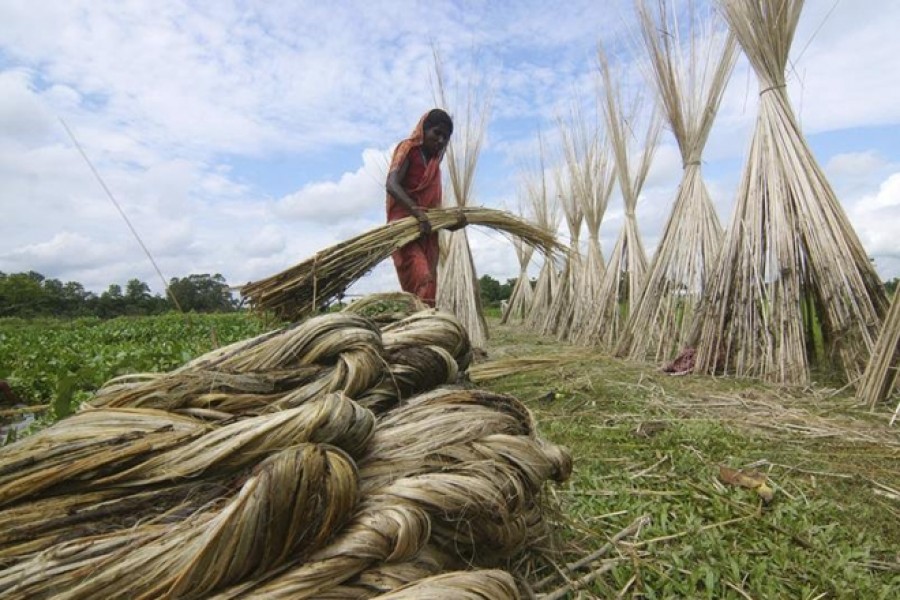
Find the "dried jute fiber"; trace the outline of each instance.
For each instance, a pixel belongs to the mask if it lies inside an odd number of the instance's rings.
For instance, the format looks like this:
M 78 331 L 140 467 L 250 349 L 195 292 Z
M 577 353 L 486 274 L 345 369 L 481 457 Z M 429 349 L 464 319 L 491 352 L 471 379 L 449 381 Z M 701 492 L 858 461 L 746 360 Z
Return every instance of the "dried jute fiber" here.
M 37 598 L 89 599 L 310 598 L 518 598 L 515 567 L 551 539 L 544 487 L 568 479 L 573 463 L 567 451 L 539 437 L 532 413 L 514 397 L 452 385 L 469 364 L 472 352 L 465 331 L 452 316 L 428 309 L 382 327 L 354 314 L 326 315 L 211 352 L 170 373 L 124 377 L 109 382 L 80 412 L 0 450 L 0 597 L 18 600 Z

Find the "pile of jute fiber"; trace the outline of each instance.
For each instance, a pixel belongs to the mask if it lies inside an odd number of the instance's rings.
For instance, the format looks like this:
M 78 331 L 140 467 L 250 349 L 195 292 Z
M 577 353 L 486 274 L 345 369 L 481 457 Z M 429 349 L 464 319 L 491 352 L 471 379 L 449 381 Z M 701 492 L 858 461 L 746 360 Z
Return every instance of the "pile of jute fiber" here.
M 0 595 L 4 598 L 518 598 L 527 587 L 511 567 L 549 540 L 541 491 L 547 481 L 565 481 L 572 469 L 568 452 L 537 437 L 531 413 L 517 399 L 453 384 L 467 367 L 472 353 L 465 332 L 451 315 L 425 310 L 381 329 L 360 315 L 333 313 L 213 351 L 170 373 L 139 375 L 112 380 L 78 413 L 0 450 Z

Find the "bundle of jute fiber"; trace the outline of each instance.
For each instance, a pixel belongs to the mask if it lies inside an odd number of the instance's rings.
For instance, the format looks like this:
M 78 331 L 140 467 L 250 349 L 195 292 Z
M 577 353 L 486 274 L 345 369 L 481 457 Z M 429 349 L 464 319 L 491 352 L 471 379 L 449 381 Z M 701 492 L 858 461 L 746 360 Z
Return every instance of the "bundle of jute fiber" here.
M 413 217 L 407 217 L 381 226 L 351 239 L 320 251 L 313 257 L 289 269 L 265 279 L 241 287 L 241 293 L 255 308 L 275 311 L 281 318 L 294 319 L 313 314 L 395 251 L 418 238 L 420 234 L 418 221 Z M 507 212 L 484 208 L 458 208 L 428 210 L 428 217 L 433 229 L 437 231 L 458 225 L 461 213 L 470 225 L 484 226 L 523 239 L 550 256 L 563 251 L 553 234 L 532 225 Z
M 397 404 L 401 399 L 433 389 L 443 384 L 456 382 L 460 372 L 465 371 L 471 362 L 472 352 L 467 333 L 459 321 L 449 314 L 433 310 L 426 310 L 385 326 L 382 331 L 385 360 L 388 366 L 387 373 L 380 384 L 358 397 L 359 403 L 379 414 Z
M 502 567 L 510 571 L 549 539 L 542 488 L 547 481 L 563 481 L 572 470 L 569 453 L 539 438 L 530 411 L 514 398 L 475 390 L 441 388 L 381 407 L 379 417 L 342 393 L 320 394 L 297 406 L 229 419 L 205 419 L 148 408 L 89 408 L 0 452 L 0 484 L 6 499 L 0 504 L 0 596 L 12 598 L 332 598 L 367 598 L 391 593 L 422 580 L 421 589 L 450 590 L 449 580 L 469 581 L 465 574 L 429 582 L 428 578 L 455 571 Z M 179 369 L 278 369 L 303 362 L 307 353 L 342 363 L 331 329 L 314 326 L 305 335 L 293 330 L 220 351 Z M 452 316 L 427 311 L 376 332 L 384 356 L 401 353 L 410 364 L 423 350 L 444 360 L 447 373 L 467 366 L 470 350 L 464 330 Z M 475 576 L 459 593 L 491 594 L 495 589 Z M 401 372 L 384 360 L 380 385 Z M 512 593 L 516 593 L 511 577 L 499 575 Z M 25 472 L 23 481 L 13 481 L 16 470 Z
M 520 597 L 514 581 L 508 573 L 498 570 L 480 570 L 478 571 L 460 571 L 436 575 L 408 585 L 389 593 L 376 597 L 385 600 L 435 600 L 449 598 L 461 600 L 514 600 Z
M 166 412 L 146 409 L 102 409 L 85 411 L 0 450 L 0 507 L 39 495 L 60 485 L 69 493 L 112 485 L 131 486 L 199 476 L 207 472 L 233 471 L 252 465 L 267 454 L 301 441 L 328 443 L 340 446 L 355 454 L 366 448 L 374 426 L 373 414 L 340 394 L 327 394 L 297 408 L 241 420 L 219 427 L 213 427 L 200 421 Z
M 89 403 L 96 407 L 143 407 L 169 410 L 209 419 L 218 419 L 259 414 L 298 406 L 325 393 L 340 391 L 352 397 L 371 396 L 376 389 L 381 404 L 391 405 L 403 397 L 454 381 L 458 371 L 468 366 L 470 350 L 465 332 L 456 320 L 431 310 L 409 317 L 387 328 L 387 339 L 374 323 L 358 315 L 339 313 L 318 316 L 280 331 L 272 332 L 213 351 L 170 373 L 119 377 L 106 384 Z
M 368 568 L 353 578 L 320 594 L 319 598 L 332 600 L 376 597 L 445 571 L 448 565 L 454 563 L 452 558 L 432 547 L 426 546 L 410 560 L 378 563 Z M 460 563 L 459 568 L 465 567 Z
M 540 490 L 545 481 L 567 479 L 572 462 L 567 452 L 538 439 L 530 412 L 514 398 L 473 390 L 440 390 L 415 397 L 381 417 L 367 455 L 359 460 L 362 503 L 356 516 L 327 546 L 295 565 L 222 592 L 217 598 L 260 597 L 273 598 L 372 597 L 384 589 L 355 585 L 366 572 L 386 562 L 410 562 L 424 552 L 438 562 L 442 571 L 459 569 L 463 564 L 470 568 L 505 566 L 530 549 L 546 543 L 548 533 L 543 518 Z M 340 596 L 342 585 L 353 595 Z
M 336 445 L 356 457 L 367 446 L 375 425 L 372 413 L 337 393 L 320 397 L 301 407 L 247 419 L 217 427 L 175 415 L 144 409 L 87 410 L 0 451 L 0 461 L 15 470 L 3 473 L 3 501 L 0 513 L 0 555 L 9 565 L 70 536 L 89 535 L 131 528 L 139 521 L 176 520 L 220 498 L 232 486 L 234 479 L 266 457 L 302 442 L 319 442 Z M 164 435 L 176 426 L 181 428 L 177 437 Z M 28 518 L 40 525 L 29 527 Z
M 7 568 L 65 540 L 97 536 L 105 533 L 130 529 L 141 523 L 157 522 L 162 523 L 183 518 L 216 501 L 229 491 L 228 482 L 214 479 L 142 487 L 137 490 L 106 487 L 100 490 L 66 495 L 51 496 L 19 503 L 0 511 L 0 564 Z
M 184 520 L 168 526 L 141 526 L 92 539 L 87 545 L 80 541 L 63 543 L 50 555 L 41 554 L 0 575 L 0 588 L 6 598 L 27 598 L 43 595 L 69 599 L 112 598 L 200 598 L 221 587 L 271 570 L 287 560 L 310 552 L 319 546 L 350 517 L 357 501 L 357 474 L 352 458 L 335 447 L 312 444 L 300 444 L 273 455 L 259 464 L 233 497 L 217 506 L 195 513 Z M 112 551 L 96 552 L 97 543 L 112 542 Z
M 271 332 L 211 352 L 170 373 L 149 376 L 116 378 L 103 387 L 91 401 L 91 405 L 111 407 L 124 406 L 168 409 L 197 408 L 218 410 L 230 413 L 241 412 L 241 406 L 256 398 L 257 410 L 294 406 L 320 393 L 342 391 L 352 396 L 380 382 L 383 362 L 380 329 L 364 317 L 336 313 L 318 317 L 277 332 Z M 311 386 L 307 394 L 301 393 L 305 386 Z M 250 402 L 247 411 L 252 413 L 254 403 Z

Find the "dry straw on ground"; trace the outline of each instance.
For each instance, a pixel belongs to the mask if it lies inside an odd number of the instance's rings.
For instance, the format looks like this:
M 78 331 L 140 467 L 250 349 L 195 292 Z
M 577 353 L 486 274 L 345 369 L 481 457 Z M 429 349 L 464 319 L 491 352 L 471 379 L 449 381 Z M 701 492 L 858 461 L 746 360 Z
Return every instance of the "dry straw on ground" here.
M 531 413 L 515 398 L 476 390 L 430 389 L 454 379 L 472 355 L 465 331 L 452 316 L 428 310 L 378 330 L 356 315 L 328 315 L 210 353 L 169 374 L 113 382 L 97 397 L 97 405 L 0 450 L 0 592 L 4 598 L 314 598 L 423 597 L 446 595 L 477 598 L 518 597 L 517 584 L 506 568 L 549 540 L 541 492 L 545 482 L 566 480 L 572 468 L 568 453 L 538 437 Z M 295 406 L 289 402 L 291 381 L 307 388 L 310 368 L 336 390 L 314 394 Z M 258 396 L 253 402 L 228 402 L 224 397 L 246 395 L 245 376 L 259 391 L 260 381 L 279 382 L 267 410 Z M 215 390 L 216 408 L 204 408 L 202 399 L 219 375 L 228 385 Z M 376 355 L 379 361 L 358 360 L 359 353 Z M 446 363 L 433 371 L 432 357 Z M 419 394 L 398 403 L 410 390 Z
M 846 215 L 804 139 L 788 98 L 785 74 L 790 49 L 803 5 L 803 0 L 720 0 L 721 11 L 759 78 L 759 114 L 732 221 L 698 315 L 696 368 L 700 372 L 756 377 L 775 382 L 801 384 L 809 381 L 811 364 L 833 365 L 850 382 L 862 375 L 887 306 L 884 289 Z
M 259 281 L 250 283 L 241 288 L 241 294 L 257 309 L 272 310 L 284 318 L 292 319 L 301 318 L 315 313 L 395 251 L 419 237 L 420 233 L 418 222 L 414 217 L 407 217 L 384 225 L 316 253 L 313 257 L 280 273 Z M 439 231 L 458 224 L 460 211 L 470 225 L 482 226 L 521 238 L 546 254 L 553 255 L 561 253 L 562 249 L 552 233 L 534 226 L 504 211 L 482 208 L 430 209 L 428 216 L 434 230 Z

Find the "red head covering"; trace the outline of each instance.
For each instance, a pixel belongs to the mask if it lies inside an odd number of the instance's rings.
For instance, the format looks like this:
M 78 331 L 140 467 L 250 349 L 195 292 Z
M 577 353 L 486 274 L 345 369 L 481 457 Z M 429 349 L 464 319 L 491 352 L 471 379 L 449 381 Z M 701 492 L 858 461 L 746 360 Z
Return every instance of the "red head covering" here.
M 421 153 L 421 148 L 424 142 L 424 123 L 431 111 L 427 111 L 419 120 L 409 137 L 399 143 L 394 151 L 389 172 L 397 170 L 408 157 L 411 161 L 407 176 L 401 184 L 418 205 L 424 208 L 436 208 L 441 206 L 441 182 L 440 165 L 447 147 L 442 148 L 439 154 L 426 161 Z M 388 220 L 408 216 L 407 210 L 388 194 L 387 200 Z

